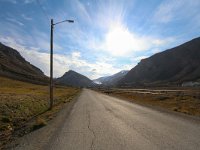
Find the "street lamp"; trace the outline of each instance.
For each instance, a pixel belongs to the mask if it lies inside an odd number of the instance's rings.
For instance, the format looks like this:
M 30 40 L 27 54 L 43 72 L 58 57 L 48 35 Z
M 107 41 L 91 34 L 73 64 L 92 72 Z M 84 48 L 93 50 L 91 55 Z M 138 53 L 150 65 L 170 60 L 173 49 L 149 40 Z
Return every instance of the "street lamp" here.
M 65 22 L 74 23 L 74 20 L 66 20 L 55 23 L 53 23 L 53 19 L 51 19 L 51 30 L 50 45 L 50 87 L 49 85 L 50 91 L 50 107 L 49 109 L 51 110 L 53 106 L 53 29 L 55 25 Z

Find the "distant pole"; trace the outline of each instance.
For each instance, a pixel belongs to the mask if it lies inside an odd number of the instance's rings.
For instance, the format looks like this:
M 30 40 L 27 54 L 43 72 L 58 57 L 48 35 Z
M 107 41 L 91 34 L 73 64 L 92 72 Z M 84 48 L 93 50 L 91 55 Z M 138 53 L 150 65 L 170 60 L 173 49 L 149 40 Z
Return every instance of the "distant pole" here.
M 49 107 L 50 111 L 53 107 L 53 27 L 54 23 L 53 25 L 53 19 L 51 19 L 51 30 L 50 45 L 50 109 Z

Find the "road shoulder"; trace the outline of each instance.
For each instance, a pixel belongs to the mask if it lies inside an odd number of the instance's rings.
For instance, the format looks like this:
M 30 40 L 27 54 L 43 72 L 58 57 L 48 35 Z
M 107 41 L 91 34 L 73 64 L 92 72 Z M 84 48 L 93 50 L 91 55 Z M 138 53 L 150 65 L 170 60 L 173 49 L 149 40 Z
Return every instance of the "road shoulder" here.
M 51 139 L 58 131 L 56 130 L 59 130 L 59 126 L 63 124 L 61 123 L 64 122 L 68 117 L 70 113 L 78 99 L 82 91 L 74 97 L 70 102 L 65 104 L 65 106 L 55 115 L 57 116 L 50 121 L 49 121 L 47 125 L 42 128 L 41 128 L 30 133 L 18 139 L 14 142 L 9 145 L 10 146 L 5 149 L 27 150 L 28 148 L 29 150 L 42 149 Z

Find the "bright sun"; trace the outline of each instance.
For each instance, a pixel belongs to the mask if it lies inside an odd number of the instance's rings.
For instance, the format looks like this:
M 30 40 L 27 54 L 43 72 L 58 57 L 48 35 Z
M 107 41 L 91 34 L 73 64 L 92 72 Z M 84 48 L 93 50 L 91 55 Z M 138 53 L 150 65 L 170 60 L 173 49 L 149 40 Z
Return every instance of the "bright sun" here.
M 105 50 L 107 51 L 114 56 L 124 56 L 130 54 L 131 52 L 139 50 L 144 49 L 147 47 L 145 46 L 144 48 L 144 45 L 141 39 L 133 34 L 126 28 L 119 26 L 113 26 L 108 32 L 105 37 L 105 41 L 104 46 Z
M 106 38 L 106 46 L 107 50 L 108 50 L 114 55 L 118 56 L 123 55 L 127 53 L 132 50 L 131 45 L 133 44 L 131 44 L 134 40 L 133 36 L 132 35 L 128 30 L 129 29 L 125 29 L 121 27 L 115 27 L 113 28 L 107 33 Z

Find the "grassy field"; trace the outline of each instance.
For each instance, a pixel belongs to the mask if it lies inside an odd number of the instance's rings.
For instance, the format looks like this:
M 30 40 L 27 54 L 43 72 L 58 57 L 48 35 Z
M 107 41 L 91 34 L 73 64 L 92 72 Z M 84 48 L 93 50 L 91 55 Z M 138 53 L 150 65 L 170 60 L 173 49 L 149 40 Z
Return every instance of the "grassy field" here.
M 49 87 L 47 86 L 37 85 L 29 83 L 14 80 L 2 77 L 0 77 L 0 147 L 10 140 L 10 139 L 15 132 L 21 128 L 24 128 L 29 121 L 33 122 L 29 125 L 30 131 L 38 128 L 41 126 L 46 125 L 47 122 L 54 117 L 56 113 L 62 108 L 63 104 L 69 102 L 75 96 L 79 93 L 80 89 L 67 87 L 55 87 L 54 92 L 54 106 L 53 110 L 49 111 L 48 109 L 49 105 Z M 19 133 L 22 134 L 24 133 Z
M 126 99 L 126 100 L 138 103 L 147 105 L 156 106 L 170 110 L 179 112 L 195 116 L 199 116 L 200 118 L 200 89 L 184 89 L 181 88 L 177 89 L 120 89 L 100 90 L 105 93 L 109 93 L 111 95 Z

